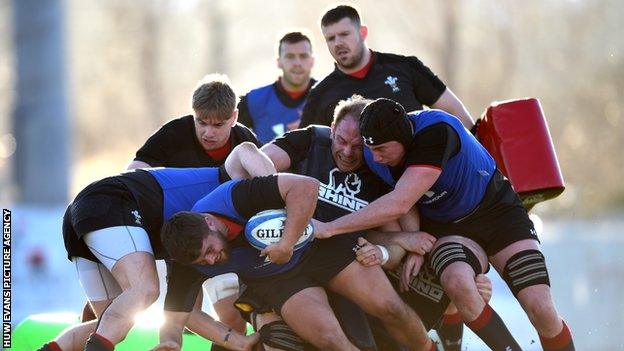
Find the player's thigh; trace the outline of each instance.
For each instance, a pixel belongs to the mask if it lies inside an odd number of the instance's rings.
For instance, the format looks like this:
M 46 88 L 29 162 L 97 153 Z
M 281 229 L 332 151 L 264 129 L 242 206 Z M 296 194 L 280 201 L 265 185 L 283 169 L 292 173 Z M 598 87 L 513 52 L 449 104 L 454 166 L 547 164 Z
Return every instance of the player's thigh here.
M 113 275 L 123 290 L 132 287 L 148 289 L 153 289 L 158 283 L 157 271 L 153 252 L 147 232 L 141 227 L 123 225 L 99 229 L 84 235 L 84 241 L 92 252 Z
M 368 313 L 373 313 L 389 302 L 395 302 L 400 301 L 400 298 L 392 286 L 382 269 L 378 266 L 366 267 L 355 261 L 346 267 L 332 279 L 328 283 L 327 287 L 331 290 L 348 298 L 358 305 Z
M 80 257 L 72 257 L 72 262 L 74 263 L 78 276 L 79 281 L 84 291 L 87 298 L 94 310 L 97 317 L 109 303 L 120 294 L 122 290 L 119 284 L 108 269 L 100 263 L 96 262 Z

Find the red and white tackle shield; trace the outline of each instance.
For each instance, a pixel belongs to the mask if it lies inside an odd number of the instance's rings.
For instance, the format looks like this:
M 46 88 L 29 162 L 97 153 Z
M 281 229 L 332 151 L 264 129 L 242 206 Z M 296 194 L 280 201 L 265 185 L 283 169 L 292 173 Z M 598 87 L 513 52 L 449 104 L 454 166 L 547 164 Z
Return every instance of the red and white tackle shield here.
M 529 210 L 537 203 L 556 197 L 563 192 L 565 185 L 543 111 L 538 100 L 533 98 L 495 102 L 488 107 L 482 116 L 482 120 L 478 128 L 477 136 L 480 141 L 495 159 L 498 167 L 508 178 L 521 199 L 525 207 Z

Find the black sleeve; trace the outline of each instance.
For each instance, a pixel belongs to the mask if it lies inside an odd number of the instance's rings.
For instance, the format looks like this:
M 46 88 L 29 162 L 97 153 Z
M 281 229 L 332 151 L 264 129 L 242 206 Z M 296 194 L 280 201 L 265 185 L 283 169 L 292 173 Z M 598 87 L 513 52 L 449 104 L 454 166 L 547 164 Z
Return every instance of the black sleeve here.
M 310 92 L 308 96 L 305 104 L 303 108 L 299 128 L 304 128 L 312 124 L 319 124 L 319 118 L 321 118 L 320 113 L 320 97 L 317 90 L 316 91 L 314 87 Z
M 165 166 L 169 158 L 167 150 L 172 148 L 171 134 L 166 125 L 157 130 L 157 132 L 150 136 L 143 146 L 137 151 L 134 160 L 144 162 L 153 167 Z
M 247 97 L 246 95 L 241 97 L 238 106 L 238 122 L 244 125 L 253 130 L 254 126 L 253 120 L 252 120 L 247 103 Z
M 256 136 L 249 128 L 244 125 L 240 123 L 236 123 L 232 130 L 232 134 L 233 134 L 232 138 L 233 146 L 237 145 L 243 142 L 248 141 L 254 143 L 259 149 L 262 145 L 258 140 Z
M 310 149 L 314 133 L 311 127 L 307 127 L 307 128 L 290 131 L 275 139 L 272 143 L 279 147 L 287 153 L 291 161 L 291 166 L 298 163 L 306 157 Z
M 414 90 L 417 100 L 428 106 L 435 104 L 435 103 L 446 89 L 445 84 L 426 66 L 416 57 L 410 56 L 408 60 L 410 67 L 413 73 L 414 81 Z
M 179 312 L 190 312 L 202 287 L 202 283 L 209 278 L 198 271 L 191 266 L 181 264 L 172 260 L 167 260 L 167 289 L 164 304 L 164 309 L 168 311 Z
M 442 169 L 450 157 L 454 156 L 459 151 L 460 145 L 460 141 L 456 131 L 451 126 L 446 123 L 441 122 L 429 126 L 418 132 L 415 136 L 414 143 L 406 156 L 405 166 L 408 167 L 414 165 L 429 165 Z
M 271 175 L 269 176 L 259 177 L 243 180 L 234 185 L 231 190 L 233 204 L 237 212 L 245 218 L 249 218 L 259 212 L 270 209 L 281 209 L 285 207 L 285 203 L 281 196 L 278 185 L 278 175 Z

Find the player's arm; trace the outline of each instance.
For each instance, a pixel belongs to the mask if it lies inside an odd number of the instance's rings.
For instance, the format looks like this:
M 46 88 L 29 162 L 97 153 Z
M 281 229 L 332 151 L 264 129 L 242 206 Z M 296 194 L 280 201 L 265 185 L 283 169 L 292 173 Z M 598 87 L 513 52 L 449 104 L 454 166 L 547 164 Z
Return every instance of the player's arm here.
M 324 238 L 339 234 L 368 229 L 389 221 L 397 219 L 408 212 L 424 194 L 436 182 L 448 160 L 459 152 L 460 146 L 459 137 L 456 131 L 448 124 L 441 122 L 429 126 L 418 132 L 414 139 L 413 147 L 407 153 L 404 160 L 406 168 L 396 184 L 395 189 L 369 204 L 362 209 L 333 221 L 329 223 L 320 223 L 315 229 L 315 237 Z
M 293 163 L 295 164 L 306 156 L 311 146 L 313 135 L 313 131 L 310 127 L 303 129 L 299 129 L 288 132 L 262 147 L 261 151 L 265 153 L 273 162 L 276 168 L 279 172 L 287 171 Z
M 290 168 L 291 162 L 290 155 L 289 157 L 288 153 L 274 143 L 269 143 L 264 145 L 261 149 L 262 152 L 266 154 L 273 163 L 275 167 L 278 172 L 282 172 L 287 170 Z
M 370 243 L 381 246 L 388 250 L 389 256 L 387 263 L 382 266 L 386 269 L 392 269 L 396 267 L 407 253 L 412 252 L 423 255 L 431 251 L 436 240 L 433 236 L 419 230 L 419 217 L 416 208 L 412 207 L 408 212 L 397 220 L 387 223 L 377 230 L 371 230 L 367 232 L 366 238 Z M 362 263 L 373 260 L 364 256 L 365 251 L 357 252 L 358 261 Z M 382 257 L 381 248 L 372 248 L 372 254 L 376 257 Z
M 327 238 L 335 235 L 373 228 L 381 225 L 389 221 L 395 220 L 408 212 L 416 202 L 435 182 L 441 173 L 440 169 L 423 166 L 411 167 L 406 170 L 398 181 L 394 190 L 384 195 L 363 208 L 355 212 L 337 219 L 328 223 L 317 223 L 315 230 L 315 237 L 320 238 Z
M 181 350 L 182 344 L 182 336 L 184 328 L 187 323 L 190 313 L 186 312 L 175 312 L 164 310 L 165 321 L 159 331 L 159 344 L 151 350 L 154 351 L 177 351 Z
M 451 114 L 461 120 L 466 129 L 470 129 L 474 126 L 474 122 L 470 114 L 459 98 L 447 87 L 442 94 L 435 103 L 430 106 L 430 107 L 443 110 Z
M 245 179 L 258 176 L 264 176 L 277 173 L 272 161 L 251 142 L 243 142 L 235 147 L 227 158 L 224 165 L 229 176 L 233 179 Z
M 243 351 L 252 350 L 253 346 L 260 340 L 260 336 L 257 332 L 247 336 L 217 321 L 201 310 L 202 302 L 201 296 L 198 297 L 186 325 L 190 330 L 199 335 L 214 342 L 219 345 L 231 350 L 238 350 Z
M 272 263 L 282 264 L 288 262 L 292 256 L 295 243 L 298 241 L 300 235 L 305 229 L 311 219 L 316 207 L 319 185 L 319 181 L 310 177 L 286 173 L 280 173 L 277 180 L 280 194 L 285 203 L 285 207 L 287 215 L 284 225 L 284 233 L 280 241 L 263 249 L 261 253 L 267 255 Z
M 136 152 L 134 160 L 127 166 L 127 170 L 141 168 L 158 167 L 165 166 L 170 156 L 168 152 L 174 140 L 176 140 L 176 134 L 175 127 L 170 122 L 164 125 L 147 139 L 145 143 Z

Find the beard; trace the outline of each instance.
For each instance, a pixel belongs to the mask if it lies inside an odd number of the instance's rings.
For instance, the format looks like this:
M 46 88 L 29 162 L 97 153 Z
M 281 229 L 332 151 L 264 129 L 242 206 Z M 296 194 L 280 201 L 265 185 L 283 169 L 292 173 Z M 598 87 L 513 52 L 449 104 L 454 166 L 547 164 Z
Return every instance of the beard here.
M 336 59 L 336 62 L 340 68 L 347 69 L 351 69 L 356 67 L 361 64 L 364 56 L 364 50 L 363 41 L 361 41 L 359 47 L 359 51 L 355 52 L 353 56 L 344 61 L 340 61 L 339 59 Z

